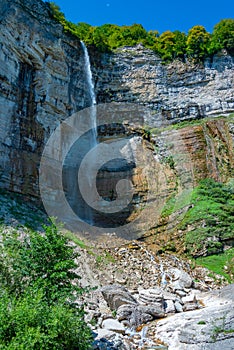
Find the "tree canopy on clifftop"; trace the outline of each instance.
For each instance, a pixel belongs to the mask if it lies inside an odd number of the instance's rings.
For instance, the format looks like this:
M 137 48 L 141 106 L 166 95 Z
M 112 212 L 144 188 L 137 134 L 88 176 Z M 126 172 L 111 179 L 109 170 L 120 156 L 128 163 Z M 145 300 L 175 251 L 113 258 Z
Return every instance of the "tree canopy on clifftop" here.
M 63 25 L 64 31 L 76 36 L 88 46 L 95 46 L 101 52 L 110 52 L 120 47 L 127 46 L 133 46 L 141 43 L 145 47 L 153 50 L 161 57 L 163 62 L 167 63 L 175 59 L 179 59 L 184 61 L 188 58 L 198 61 L 202 61 L 207 57 L 211 56 L 220 51 L 225 50 L 232 55 L 234 54 L 234 19 L 224 19 L 215 25 L 212 33 L 207 32 L 205 28 L 201 25 L 196 25 L 189 30 L 188 34 L 178 31 L 167 31 L 161 34 L 157 30 L 146 31 L 141 24 L 126 25 L 122 26 L 111 24 L 105 24 L 101 26 L 92 26 L 86 23 L 79 23 L 75 24 L 67 20 L 64 15 L 60 10 L 59 6 L 52 2 L 48 3 L 52 15 L 57 21 Z

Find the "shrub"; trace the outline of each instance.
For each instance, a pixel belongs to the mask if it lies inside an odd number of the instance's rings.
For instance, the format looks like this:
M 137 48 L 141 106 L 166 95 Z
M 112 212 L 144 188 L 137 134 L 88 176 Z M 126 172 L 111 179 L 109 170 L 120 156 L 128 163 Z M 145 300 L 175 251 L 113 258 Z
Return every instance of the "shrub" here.
M 0 337 L 1 349 L 21 349 L 25 350 L 34 349 L 88 349 L 91 342 L 91 331 L 85 323 L 83 307 L 77 305 L 78 297 L 84 291 L 78 284 L 79 277 L 74 270 L 78 267 L 75 261 L 77 254 L 67 239 L 58 230 L 53 223 L 45 228 L 45 232 L 41 233 L 29 230 L 21 238 L 16 230 L 13 234 L 4 234 L 0 248 L 0 268 L 2 272 L 0 280 Z
M 184 229 L 189 225 L 193 225 L 193 229 L 186 234 L 186 246 L 189 253 L 195 256 L 204 255 L 204 254 L 208 255 L 222 252 L 224 241 L 230 239 L 234 239 L 234 192 L 231 186 L 216 182 L 211 179 L 206 179 L 201 181 L 198 187 L 194 189 L 192 196 L 192 206 L 186 214 L 181 224 L 181 228 Z
M 32 350 L 36 349 L 40 350 L 61 349 L 71 350 L 74 349 L 84 350 L 90 348 L 91 335 L 90 330 L 83 321 L 83 313 L 82 309 L 72 308 L 61 299 L 57 302 L 49 305 L 44 299 L 44 294 L 43 290 L 37 290 L 34 288 L 28 288 L 17 298 L 13 297 L 7 290 L 1 289 L 0 296 L 0 320 L 1 324 L 0 331 L 0 337 L 1 349 L 21 350 Z

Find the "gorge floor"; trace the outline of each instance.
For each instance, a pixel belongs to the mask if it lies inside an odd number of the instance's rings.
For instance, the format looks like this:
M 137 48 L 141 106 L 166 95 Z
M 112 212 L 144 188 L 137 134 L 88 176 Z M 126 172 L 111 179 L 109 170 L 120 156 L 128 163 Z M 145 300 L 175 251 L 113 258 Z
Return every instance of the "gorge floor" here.
M 78 264 L 78 272 L 81 277 L 80 283 L 84 287 L 91 287 L 90 291 L 81 297 L 86 309 L 86 321 L 93 330 L 94 338 L 93 349 L 164 349 L 175 350 L 190 349 L 194 350 L 223 348 L 229 350 L 233 349 L 234 326 L 233 299 L 233 291 L 234 285 L 229 285 L 222 276 L 217 275 L 209 276 L 209 271 L 201 267 L 193 265 L 191 261 L 172 254 L 157 254 L 151 251 L 145 242 L 135 241 L 109 248 L 98 246 L 94 242 L 82 241 L 77 235 L 64 231 L 64 234 L 69 236 L 79 253 Z M 29 227 L 42 231 L 42 222 L 46 222 L 47 216 L 31 203 L 27 203 L 14 194 L 2 193 L 0 197 L 1 201 L 1 232 L 11 232 L 18 231 L 23 234 Z

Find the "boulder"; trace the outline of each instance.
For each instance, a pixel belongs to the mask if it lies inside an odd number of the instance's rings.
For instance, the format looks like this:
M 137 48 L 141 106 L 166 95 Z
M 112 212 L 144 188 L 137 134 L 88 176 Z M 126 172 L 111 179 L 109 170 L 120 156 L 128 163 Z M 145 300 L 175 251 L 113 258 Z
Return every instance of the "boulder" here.
M 131 350 L 126 346 L 123 335 L 121 334 L 116 334 L 116 332 L 111 331 L 104 329 L 98 329 L 94 334 L 95 339 L 92 345 L 92 349 L 95 350 L 119 350 L 117 349 L 126 350 Z
M 102 328 L 107 329 L 105 330 L 113 331 L 117 333 L 125 334 L 125 328 L 118 320 L 110 318 L 106 319 L 102 322 Z
M 204 308 L 173 315 L 172 316 L 159 321 L 155 330 L 155 337 L 168 345 L 168 350 L 219 350 L 233 350 L 234 338 L 233 326 L 234 322 L 234 306 L 233 302 L 234 298 L 234 283 L 220 290 L 203 294 Z
M 199 308 L 196 297 L 194 294 L 192 294 L 182 298 L 182 301 L 184 305 L 183 310 L 186 311 L 191 311 Z
M 162 302 L 163 300 L 163 294 L 161 289 L 159 288 L 152 288 L 148 289 L 143 289 L 139 291 L 139 300 L 142 302 L 147 304 L 148 303 Z
M 163 296 L 164 300 L 170 300 L 174 301 L 178 299 L 178 296 L 172 293 L 165 291 L 163 291 Z
M 145 305 L 123 305 L 118 308 L 117 313 L 117 317 L 119 321 L 127 321 L 130 326 L 137 326 L 148 322 L 153 320 L 154 319 L 160 318 L 165 316 L 165 313 L 163 303 L 154 303 L 149 306 Z
M 175 308 L 176 312 L 183 312 L 183 308 L 180 302 L 176 300 L 174 306 L 175 304 Z
M 173 269 L 171 269 L 170 272 L 172 274 L 173 282 L 169 285 L 171 286 L 173 290 L 179 290 L 183 291 L 184 289 L 189 288 L 192 286 L 193 281 L 189 274 L 183 270 L 182 270 L 175 268 Z
M 134 305 L 138 304 L 135 298 L 131 295 L 127 289 L 122 286 L 118 285 L 111 285 L 101 288 L 101 292 L 104 298 L 111 310 L 117 310 L 120 306 L 128 304 L 132 304 Z
M 176 312 L 174 302 L 171 300 L 167 300 L 164 302 L 164 306 L 165 312 L 167 314 L 175 313 Z

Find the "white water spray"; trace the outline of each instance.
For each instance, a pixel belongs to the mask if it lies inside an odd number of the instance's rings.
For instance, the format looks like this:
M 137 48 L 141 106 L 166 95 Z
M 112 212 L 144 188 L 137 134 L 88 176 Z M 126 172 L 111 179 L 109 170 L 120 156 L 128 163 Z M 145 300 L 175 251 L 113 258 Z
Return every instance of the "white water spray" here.
M 88 87 L 88 91 L 90 99 L 91 102 L 89 107 L 91 107 L 90 114 L 91 119 L 90 122 L 90 128 L 92 131 L 92 135 L 90 141 L 90 149 L 96 146 L 97 145 L 97 141 L 96 112 L 96 99 L 94 87 L 93 78 L 91 68 L 90 59 L 88 51 L 86 46 L 83 41 L 81 41 L 81 45 L 84 53 L 84 69 L 87 83 Z
M 96 98 L 94 88 L 92 73 L 91 69 L 90 60 L 87 48 L 83 41 L 81 41 L 81 45 L 84 53 L 85 69 L 86 77 L 89 89 L 89 92 L 91 100 L 91 106 L 96 105 Z
M 91 119 L 87 120 L 87 125 L 88 123 L 90 127 L 89 144 L 89 150 L 96 147 L 97 143 L 97 135 L 96 112 L 96 99 L 92 74 L 89 54 L 86 46 L 83 41 L 81 41 L 81 45 L 84 53 L 84 68 L 85 76 L 88 88 L 88 92 L 90 99 L 90 118 Z M 93 220 L 92 211 L 89 207 L 86 211 L 86 220 L 89 224 L 93 224 Z M 88 185 L 91 189 L 94 184 L 92 182 L 92 177 L 89 170 L 88 170 L 87 175 L 87 179 Z M 90 165 L 94 164 L 96 160 L 96 156 L 93 156 L 93 159 L 90 159 Z

